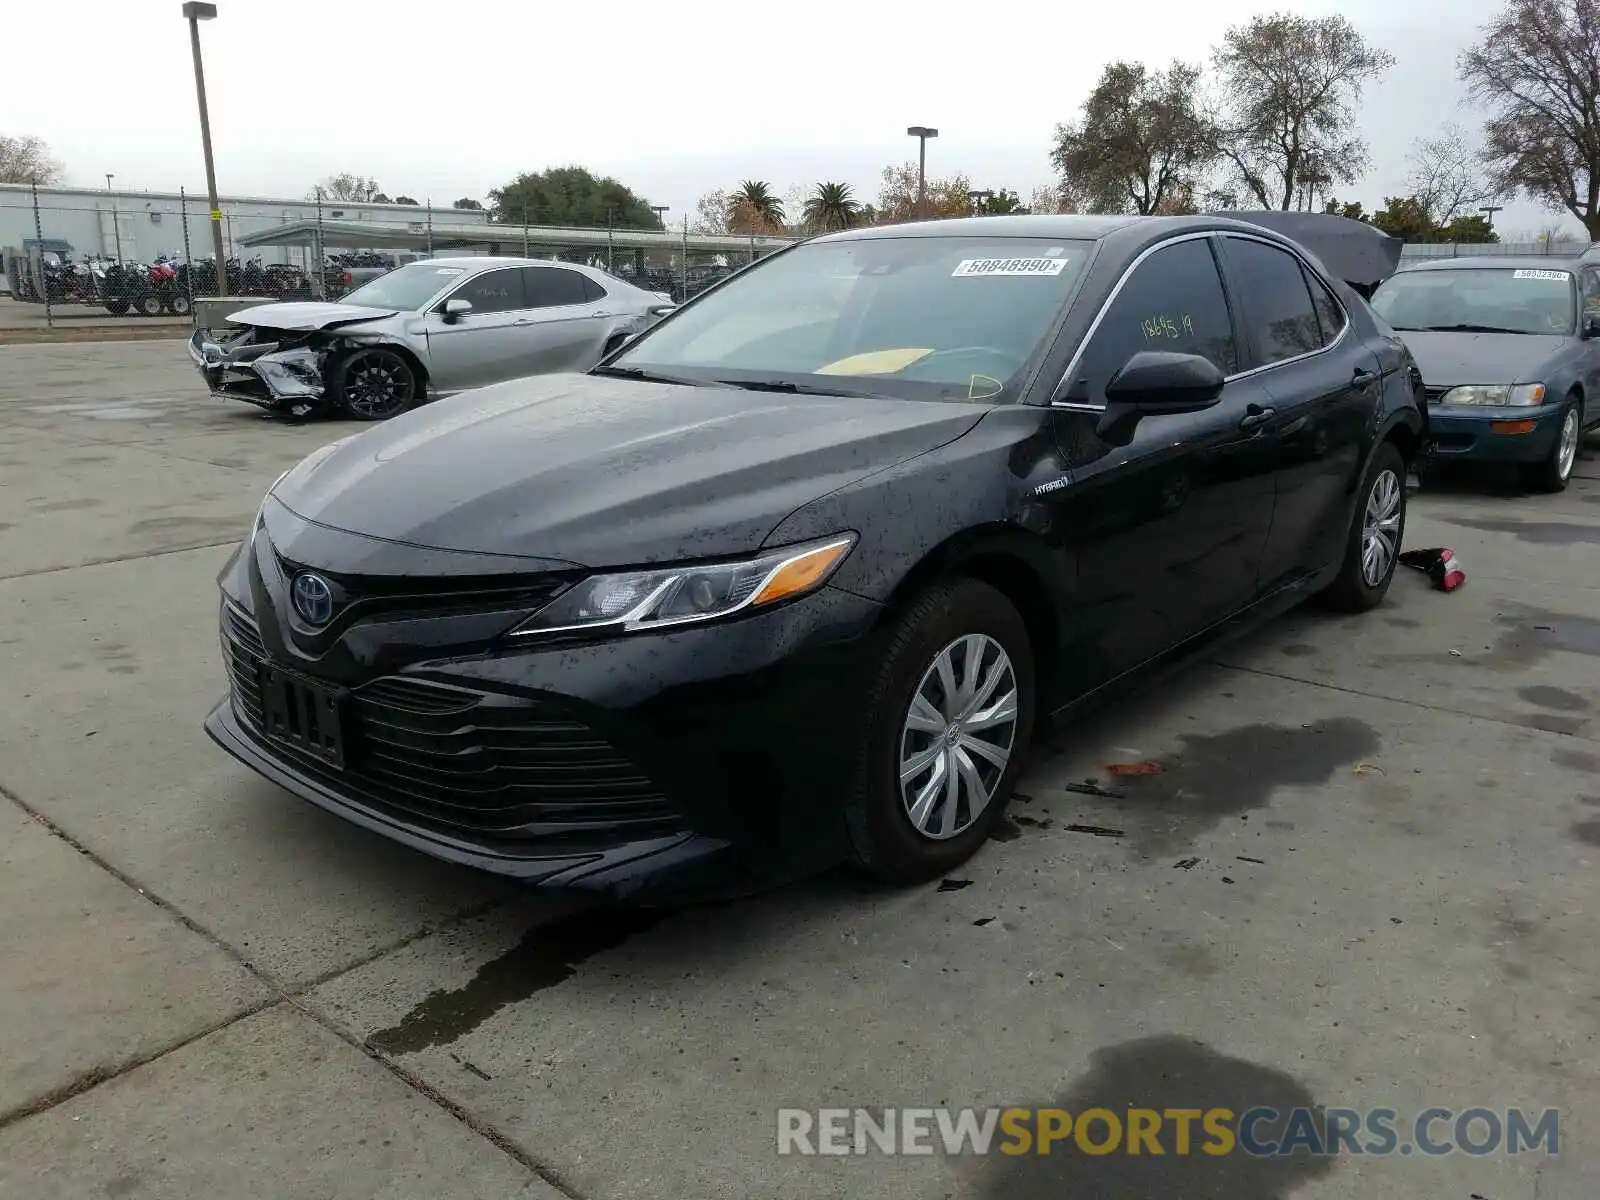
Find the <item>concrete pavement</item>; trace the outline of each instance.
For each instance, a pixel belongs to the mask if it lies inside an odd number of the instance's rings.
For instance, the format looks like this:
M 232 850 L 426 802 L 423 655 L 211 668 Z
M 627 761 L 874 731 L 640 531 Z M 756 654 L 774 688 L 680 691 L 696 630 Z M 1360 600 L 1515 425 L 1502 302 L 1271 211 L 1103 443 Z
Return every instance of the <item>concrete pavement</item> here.
M 1472 481 L 1415 497 L 1408 546 L 1450 544 L 1464 559 L 1468 586 L 1445 597 L 1403 572 L 1382 609 L 1357 619 L 1298 612 L 1177 679 L 1077 726 L 1042 750 L 1001 837 L 950 885 L 884 892 L 840 874 L 740 904 L 668 913 L 596 913 L 442 866 L 344 825 L 235 767 L 198 729 L 222 682 L 213 578 L 273 477 L 348 425 L 289 426 L 201 395 L 178 341 L 0 349 L 0 801 L 0 1197 L 669 1197 L 1283 1198 L 1590 1197 L 1600 1192 L 1595 1117 L 1583 1107 L 1599 1065 L 1600 957 L 1584 914 L 1600 849 L 1599 466 L 1591 457 L 1562 497 L 1514 497 Z M 1284 1159 L 1196 1156 L 778 1157 L 773 1130 L 778 1106 L 1173 1106 L 1560 1107 L 1561 1155 Z M 1150 779 L 1107 780 L 1104 764 L 1152 759 L 1166 768 Z M 1068 789 L 1088 777 L 1124 792 L 1113 800 Z

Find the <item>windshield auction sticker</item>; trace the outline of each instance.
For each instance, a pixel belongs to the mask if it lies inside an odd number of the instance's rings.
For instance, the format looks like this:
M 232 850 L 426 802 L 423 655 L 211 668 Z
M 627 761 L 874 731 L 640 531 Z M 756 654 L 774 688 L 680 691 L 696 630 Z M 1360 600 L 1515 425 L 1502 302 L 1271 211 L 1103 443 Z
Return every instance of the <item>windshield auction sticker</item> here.
M 1535 269 L 1518 269 L 1513 272 L 1513 278 L 1519 280 L 1540 280 L 1563 281 L 1570 279 L 1570 274 L 1564 271 Z
M 952 277 L 1009 276 L 1058 276 L 1068 263 L 1064 258 L 1039 257 L 1035 258 L 994 258 L 961 260 L 952 272 Z

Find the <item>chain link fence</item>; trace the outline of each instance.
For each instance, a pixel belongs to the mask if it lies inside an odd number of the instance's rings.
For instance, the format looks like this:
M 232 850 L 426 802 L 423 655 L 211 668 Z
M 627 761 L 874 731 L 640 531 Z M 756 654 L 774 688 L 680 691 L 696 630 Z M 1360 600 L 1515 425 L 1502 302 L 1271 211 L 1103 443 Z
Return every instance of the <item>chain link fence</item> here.
M 716 249 L 702 248 L 687 225 L 650 231 L 650 246 L 635 246 L 640 230 L 598 227 L 574 231 L 492 222 L 485 211 L 321 200 L 221 200 L 216 225 L 222 241 L 226 295 L 282 300 L 336 299 L 385 271 L 418 259 L 448 255 L 495 253 L 585 263 L 682 302 L 774 248 L 765 239 L 724 239 Z M 173 193 L 103 193 L 0 184 L 0 276 L 13 301 L 36 307 L 43 324 L 124 319 L 188 320 L 197 298 L 216 297 L 221 289 L 208 202 L 180 190 Z
M 1484 256 L 1525 256 L 1576 257 L 1588 249 L 1589 243 L 1582 240 L 1556 239 L 1539 239 L 1531 241 L 1519 241 L 1488 243 L 1408 243 L 1402 248 L 1401 263 L 1405 264 L 1442 258 Z

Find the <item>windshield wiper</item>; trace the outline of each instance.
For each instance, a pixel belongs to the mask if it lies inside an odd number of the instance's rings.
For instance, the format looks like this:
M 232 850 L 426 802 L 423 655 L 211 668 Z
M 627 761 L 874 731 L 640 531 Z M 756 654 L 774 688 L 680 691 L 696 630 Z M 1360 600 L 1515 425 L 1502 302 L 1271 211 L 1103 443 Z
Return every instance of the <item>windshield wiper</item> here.
M 722 379 L 715 381 L 724 386 L 746 390 L 786 394 L 879 399 L 885 398 L 882 393 L 836 387 L 832 385 L 824 386 L 801 383 L 791 380 L 748 380 Z
M 593 375 L 690 386 L 710 387 L 727 385 L 721 381 L 708 380 L 637 367 L 597 366 L 588 373 Z
M 1519 334 L 1530 334 L 1536 331 L 1523 330 L 1487 325 L 1464 323 L 1418 327 L 1418 331 L 1465 332 Z

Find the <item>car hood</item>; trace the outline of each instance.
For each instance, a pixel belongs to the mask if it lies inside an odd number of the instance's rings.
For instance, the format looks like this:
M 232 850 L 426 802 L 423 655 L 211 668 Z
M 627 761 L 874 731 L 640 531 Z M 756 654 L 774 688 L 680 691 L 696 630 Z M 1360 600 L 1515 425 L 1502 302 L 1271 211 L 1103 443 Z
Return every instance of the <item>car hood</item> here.
M 809 501 L 960 437 L 976 424 L 986 410 L 963 403 L 784 395 L 717 387 L 694 387 L 583 375 L 546 375 L 512 381 L 437 401 L 315 454 L 277 484 L 273 495 L 298 516 L 336 529 L 435 549 L 556 559 L 594 568 L 715 557 L 754 551 L 783 519 Z
M 1564 348 L 1570 339 L 1562 335 L 1475 333 L 1401 330 L 1399 334 L 1410 349 L 1428 387 L 1450 387 L 1472 384 L 1494 385 L 1538 381 L 1545 363 Z
M 231 314 L 227 320 L 236 324 L 298 332 L 323 330 L 386 318 L 396 314 L 398 310 L 325 302 L 288 302 L 262 305 Z

